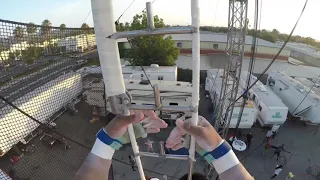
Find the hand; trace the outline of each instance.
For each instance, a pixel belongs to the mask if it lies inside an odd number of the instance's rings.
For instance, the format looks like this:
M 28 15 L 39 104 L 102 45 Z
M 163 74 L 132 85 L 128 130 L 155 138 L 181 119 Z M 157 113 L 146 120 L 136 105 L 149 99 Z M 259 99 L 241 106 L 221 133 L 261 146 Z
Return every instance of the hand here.
M 129 124 L 140 123 L 144 123 L 143 127 L 145 128 L 147 133 L 155 133 L 160 132 L 160 128 L 166 128 L 167 124 L 161 119 L 157 117 L 154 111 L 150 110 L 151 111 L 130 111 L 131 116 L 123 116 L 117 115 L 105 128 L 105 129 L 109 136 L 115 139 L 122 137 L 127 131 L 128 126 Z M 136 125 L 140 126 L 142 125 L 138 124 Z M 143 129 L 142 127 L 138 129 Z
M 184 137 L 186 133 L 190 135 L 194 136 L 196 143 L 203 149 L 209 152 L 213 150 L 219 145 L 222 140 L 222 139 L 219 135 L 207 120 L 201 116 L 199 116 L 198 126 L 195 126 L 191 125 L 191 119 L 188 119 L 184 121 L 180 119 L 176 120 L 176 124 L 177 126 L 173 129 L 168 138 L 166 142 L 166 146 L 167 148 L 171 148 L 173 150 L 177 150 L 183 147 L 183 141 L 184 141 L 183 137 Z

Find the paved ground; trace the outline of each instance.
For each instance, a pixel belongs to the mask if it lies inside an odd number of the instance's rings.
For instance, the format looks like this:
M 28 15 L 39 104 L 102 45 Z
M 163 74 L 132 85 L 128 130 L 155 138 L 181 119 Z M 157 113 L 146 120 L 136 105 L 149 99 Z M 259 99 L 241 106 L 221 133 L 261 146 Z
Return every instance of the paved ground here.
M 15 165 L 10 165 L 9 157 L 5 156 L 0 159 L 0 168 L 6 170 L 8 173 L 11 168 L 15 173 L 15 179 L 44 179 L 65 180 L 70 179 L 79 167 L 89 152 L 86 148 L 81 147 L 71 142 L 71 149 L 67 150 L 63 150 L 63 146 L 59 145 L 49 148 L 41 143 L 38 136 L 32 143 L 37 146 L 35 152 L 21 158 L 19 162 Z M 288 172 L 292 172 L 297 175 L 296 179 L 307 180 L 312 180 L 316 178 L 306 175 L 306 169 L 311 165 L 307 158 L 311 158 L 314 163 L 320 164 L 320 156 L 317 155 L 320 151 L 319 140 L 319 134 L 316 130 L 316 127 L 305 127 L 298 122 L 287 122 L 281 129 L 273 143 L 275 145 L 285 144 L 285 149 L 293 154 L 282 153 L 281 162 L 286 162 L 283 171 L 278 179 L 283 179 L 287 176 Z M 79 116 L 71 116 L 66 112 L 61 117 L 56 120 L 58 126 L 57 130 L 78 141 L 89 147 L 93 145 L 95 137 L 94 136 L 98 129 L 106 123 L 105 120 L 98 121 L 94 123 L 89 122 L 92 116 L 92 107 L 89 107 L 83 100 L 78 104 L 79 112 Z M 269 150 L 263 155 L 263 146 L 259 147 L 265 135 L 267 130 L 256 127 L 252 129 L 254 137 L 252 146 L 250 150 L 242 153 L 237 153 L 240 159 L 250 154 L 242 163 L 255 178 L 261 180 L 268 180 L 272 175 L 276 160 L 272 158 L 273 150 Z M 149 158 L 143 157 L 142 159 L 146 174 L 152 176 L 161 178 L 165 173 L 171 179 L 177 179 L 186 173 L 188 169 L 188 163 L 183 161 Z M 128 155 L 132 154 L 131 146 L 127 145 L 115 154 L 113 163 L 115 180 L 133 180 L 138 179 L 138 172 L 132 172 L 131 168 L 128 164 Z M 154 151 L 159 151 L 158 141 L 164 141 L 171 129 L 169 128 L 161 133 L 147 137 L 154 142 Z M 203 90 L 201 91 L 200 114 L 207 118 L 211 117 L 208 106 L 208 100 L 204 98 Z M 195 171 L 202 173 L 204 170 L 204 162 L 200 156 L 197 160 Z M 139 139 L 138 142 L 141 150 L 146 151 L 146 145 L 144 144 L 147 139 Z

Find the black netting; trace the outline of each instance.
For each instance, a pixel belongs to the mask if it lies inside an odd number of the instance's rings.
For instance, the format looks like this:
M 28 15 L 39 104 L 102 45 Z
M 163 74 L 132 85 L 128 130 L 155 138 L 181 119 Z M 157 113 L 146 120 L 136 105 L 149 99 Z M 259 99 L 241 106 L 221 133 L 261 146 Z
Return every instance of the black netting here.
M 92 72 L 99 63 L 96 43 L 93 29 L 86 26 L 79 28 L 51 27 L 49 22 L 45 22 L 43 26 L 0 20 L 0 96 L 45 125 L 39 127 L 39 123 L 23 114 L 3 100 L 0 100 L 0 179 L 25 179 L 59 179 L 63 180 L 70 179 L 86 157 L 95 139 L 95 135 L 99 128 L 106 124 L 105 101 L 103 97 L 103 89 L 93 89 L 92 83 L 101 82 L 101 72 L 96 73 Z M 80 145 L 63 136 L 76 140 Z M 90 71 L 86 71 L 86 67 L 90 67 Z

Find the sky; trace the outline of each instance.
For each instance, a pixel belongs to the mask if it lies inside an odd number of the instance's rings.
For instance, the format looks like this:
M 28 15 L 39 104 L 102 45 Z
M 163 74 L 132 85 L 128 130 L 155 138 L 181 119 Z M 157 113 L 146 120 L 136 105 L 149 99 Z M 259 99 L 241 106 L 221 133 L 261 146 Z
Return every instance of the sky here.
M 12 0 L 1 2 L 0 20 L 1 19 L 23 22 L 33 22 L 39 25 L 45 19 L 49 19 L 52 23 L 54 27 L 64 23 L 69 27 L 80 27 L 84 20 L 91 28 L 93 25 L 90 0 Z M 261 29 L 265 29 L 269 30 L 276 29 L 283 33 L 290 33 L 303 7 L 305 0 L 259 0 L 262 1 L 261 24 Z M 156 0 L 153 4 L 154 14 L 163 18 L 166 24 L 175 25 L 186 25 L 191 24 L 190 9 L 190 0 Z M 220 26 L 227 26 L 228 16 L 228 0 L 200 0 L 200 19 L 201 25 Z M 319 34 L 320 25 L 315 18 L 320 6 L 320 0 L 310 0 L 294 34 L 307 37 L 311 37 L 320 41 L 320 32 Z M 145 7 L 145 3 L 152 0 L 136 0 L 121 18 L 119 22 L 130 22 L 135 14 L 140 13 Z M 113 0 L 115 18 L 119 17 L 133 0 Z M 253 28 L 254 5 L 255 0 L 249 0 L 248 11 L 249 24 Z

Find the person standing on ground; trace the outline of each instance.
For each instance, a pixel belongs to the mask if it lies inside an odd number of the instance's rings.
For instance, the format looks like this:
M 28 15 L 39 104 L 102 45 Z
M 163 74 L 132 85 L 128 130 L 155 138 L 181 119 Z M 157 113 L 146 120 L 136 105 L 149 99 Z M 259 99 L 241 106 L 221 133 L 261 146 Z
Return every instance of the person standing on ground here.
M 275 169 L 274 174 L 270 179 L 273 179 L 278 176 L 283 169 L 283 166 L 281 165 L 277 165 Z
M 137 171 L 135 169 L 135 160 L 130 154 L 129 156 L 129 161 L 131 165 L 133 171 Z
M 252 133 L 250 130 L 248 134 L 246 134 L 247 148 L 248 150 L 250 148 L 253 137 Z
M 272 130 L 270 129 L 267 133 L 265 139 L 264 138 L 263 142 L 267 142 L 269 138 L 271 138 L 273 134 Z
M 284 151 L 284 144 L 282 144 L 282 145 L 277 147 L 273 155 L 273 156 L 276 155 L 277 155 L 277 162 L 279 158 L 281 152 Z

